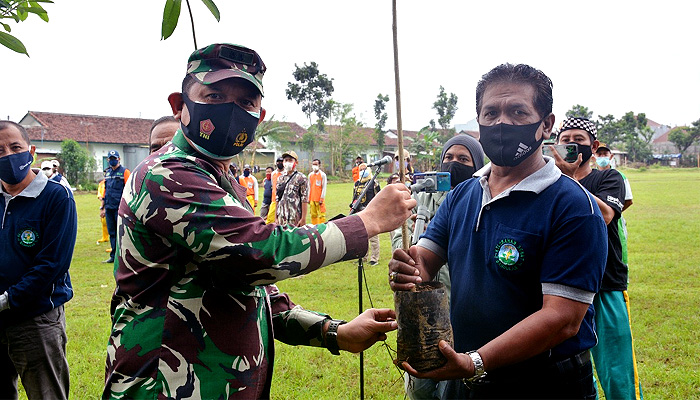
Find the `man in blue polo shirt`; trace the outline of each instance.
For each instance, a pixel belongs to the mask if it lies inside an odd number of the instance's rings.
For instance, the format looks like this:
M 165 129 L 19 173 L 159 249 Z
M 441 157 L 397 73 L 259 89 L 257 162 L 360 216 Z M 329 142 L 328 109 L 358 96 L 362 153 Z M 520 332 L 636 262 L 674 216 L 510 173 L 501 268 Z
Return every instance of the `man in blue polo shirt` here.
M 119 204 L 121 199 L 123 190 L 130 174 L 129 170 L 120 165 L 120 158 L 119 154 L 115 149 L 108 152 L 109 166 L 105 171 L 105 193 L 100 210 L 100 216 L 106 219 L 108 231 L 110 238 L 111 249 L 109 258 L 103 263 L 114 263 L 114 258 L 116 247 L 116 230 Z
M 68 271 L 75 243 L 77 230 L 77 217 L 75 204 L 71 191 L 59 183 L 48 179 L 45 174 L 31 169 L 35 147 L 31 145 L 26 130 L 14 122 L 0 120 L 0 178 L 2 197 L 0 204 L 0 331 L 0 398 L 17 398 L 17 379 L 20 378 L 29 399 L 67 399 L 69 392 L 69 371 L 66 359 L 66 336 L 63 304 L 72 298 L 73 292 Z
M 578 183 L 561 173 L 551 158 L 541 156 L 542 141 L 550 136 L 555 119 L 552 113 L 552 82 L 543 72 L 526 65 L 502 64 L 483 76 L 477 87 L 476 105 L 482 148 L 492 163 L 474 175 L 480 178 L 465 181 L 448 194 L 419 243 L 407 252 L 397 249 L 390 264 L 390 284 L 393 290 L 410 290 L 418 283 L 431 280 L 446 261 L 452 281 L 451 318 L 454 336 L 454 350 L 445 340 L 438 343 L 447 360 L 446 365 L 430 372 L 418 372 L 405 362 L 401 366 L 416 377 L 449 380 L 443 398 L 595 398 L 589 349 L 596 344 L 592 304 L 603 274 L 606 252 L 605 225 L 595 201 Z

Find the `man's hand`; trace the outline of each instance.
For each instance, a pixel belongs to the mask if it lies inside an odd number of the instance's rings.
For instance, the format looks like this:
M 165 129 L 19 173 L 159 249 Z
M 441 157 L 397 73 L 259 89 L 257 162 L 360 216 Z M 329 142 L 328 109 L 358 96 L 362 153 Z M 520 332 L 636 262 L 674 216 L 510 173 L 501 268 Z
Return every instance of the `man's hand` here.
M 105 209 L 103 208 L 101 209 L 100 210 L 100 218 L 105 218 Z
M 441 340 L 439 344 L 440 351 L 448 360 L 446 364 L 439 368 L 424 372 L 419 372 L 412 368 L 408 362 L 402 362 L 400 367 L 411 375 L 423 379 L 446 380 L 468 378 L 474 376 L 474 366 L 472 360 L 467 354 L 455 352 L 453 348 L 445 341 Z
M 395 312 L 390 309 L 376 309 L 372 308 L 367 310 L 346 324 L 340 325 L 337 331 L 337 341 L 340 349 L 355 353 L 361 352 L 370 347 L 378 341 L 385 340 L 387 336 L 385 333 L 397 329 L 398 325 L 395 320 L 396 316 Z
M 410 217 L 411 211 L 417 204 L 416 200 L 411 197 L 410 191 L 404 184 L 390 184 L 380 191 L 377 194 L 369 203 L 365 209 L 357 214 L 363 220 L 368 237 L 372 237 L 380 233 L 388 232 L 393 230 L 400 226 L 404 221 Z
M 417 267 L 416 259 L 420 260 L 416 246 L 412 246 L 407 253 L 404 249 L 395 249 L 389 264 L 389 282 L 390 286 L 393 291 L 409 291 L 422 281 L 420 271 Z
M 555 149 L 554 146 L 550 146 L 553 154 L 552 155 L 555 161 L 555 165 L 560 169 L 562 173 L 570 177 L 575 179 L 574 175 L 582 161 L 582 155 L 583 154 L 579 153 L 576 161 L 572 163 L 566 162 L 559 154 Z

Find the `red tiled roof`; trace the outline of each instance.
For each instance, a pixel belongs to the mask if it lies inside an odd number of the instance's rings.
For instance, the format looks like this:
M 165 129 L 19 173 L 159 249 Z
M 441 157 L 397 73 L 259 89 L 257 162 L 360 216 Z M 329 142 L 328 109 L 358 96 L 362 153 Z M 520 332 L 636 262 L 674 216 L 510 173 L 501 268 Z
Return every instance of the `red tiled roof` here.
M 71 139 L 81 142 L 93 142 L 147 145 L 151 126 L 154 120 L 150 119 L 110 117 L 29 111 L 23 120 L 30 116 L 34 118 L 41 126 L 31 126 L 26 128 L 32 141 L 40 140 L 59 141 Z

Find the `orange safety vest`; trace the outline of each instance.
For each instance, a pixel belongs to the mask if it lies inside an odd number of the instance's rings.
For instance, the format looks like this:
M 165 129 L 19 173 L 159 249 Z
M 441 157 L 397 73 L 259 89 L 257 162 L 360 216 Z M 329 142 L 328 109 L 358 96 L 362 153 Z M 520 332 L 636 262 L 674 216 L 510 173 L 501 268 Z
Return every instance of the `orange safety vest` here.
M 254 181 L 252 176 L 246 177 L 242 175 L 240 176 L 239 177 L 239 183 L 243 186 L 247 188 L 246 196 L 254 196 L 255 194 Z
M 311 172 L 308 177 L 309 179 L 309 188 L 310 186 L 309 195 L 309 201 L 315 201 L 317 202 L 321 200 L 323 189 L 323 175 L 321 171 L 317 173 Z
M 271 175 L 272 193 L 272 202 L 276 202 L 277 196 L 276 198 L 277 182 L 279 177 L 283 173 L 278 170 L 274 170 Z

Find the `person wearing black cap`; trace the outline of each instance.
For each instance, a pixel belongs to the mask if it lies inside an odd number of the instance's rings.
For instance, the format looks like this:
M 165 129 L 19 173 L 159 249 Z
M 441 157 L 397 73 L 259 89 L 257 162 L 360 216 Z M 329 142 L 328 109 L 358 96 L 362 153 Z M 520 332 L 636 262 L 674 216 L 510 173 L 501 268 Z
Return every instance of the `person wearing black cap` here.
M 180 128 L 171 141 L 136 166 L 119 206 L 118 252 L 114 273 L 116 284 L 111 303 L 112 327 L 107 348 L 106 376 L 103 398 L 269 398 L 274 360 L 274 338 L 289 344 L 324 347 L 336 355 L 341 350 L 358 352 L 385 338 L 385 332 L 396 329 L 395 314 L 391 309 L 370 309 L 347 323 L 297 306 L 273 284 L 280 280 L 306 274 L 337 261 L 356 258 L 367 252 L 367 236 L 390 231 L 402 223 L 415 205 L 406 188 L 394 184 L 361 213 L 324 224 L 295 227 L 267 224 L 253 212 L 246 199 L 246 190 L 227 173 L 232 159 L 254 140 L 257 124 L 264 119 L 262 79 L 266 68 L 259 55 L 249 48 L 231 44 L 212 44 L 191 54 L 181 93 L 173 93 L 168 98 L 175 117 L 180 120 Z
M 628 279 L 628 267 L 623 260 L 622 235 L 619 222 L 622 217 L 626 192 L 622 175 L 615 169 L 592 169 L 588 159 L 600 149 L 600 143 L 597 139 L 597 128 L 592 121 L 582 118 L 569 118 L 563 121 L 558 137 L 558 144 L 577 143 L 580 152 L 578 160 L 573 163 L 567 163 L 555 152 L 554 157 L 562 172 L 577 180 L 580 184 L 593 194 L 606 222 L 608 235 L 606 267 L 600 290 L 594 299 L 596 328 L 598 344 L 591 349 L 598 379 L 607 399 L 641 399 L 642 391 L 637 368 L 631 329 L 629 297 L 627 293 Z
M 118 209 L 126 181 L 129 179 L 130 171 L 120 164 L 120 156 L 117 150 L 112 150 L 108 152 L 108 160 L 109 166 L 105 171 L 104 175 L 105 183 L 105 192 L 100 209 L 100 216 L 105 218 L 110 239 L 111 248 L 109 258 L 102 262 L 112 264 L 115 260 Z

